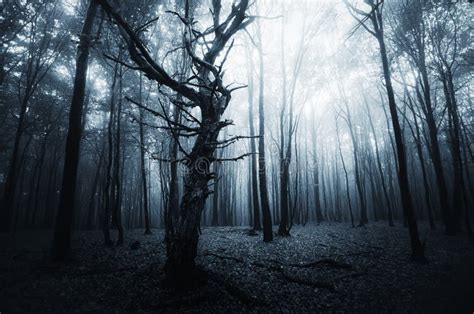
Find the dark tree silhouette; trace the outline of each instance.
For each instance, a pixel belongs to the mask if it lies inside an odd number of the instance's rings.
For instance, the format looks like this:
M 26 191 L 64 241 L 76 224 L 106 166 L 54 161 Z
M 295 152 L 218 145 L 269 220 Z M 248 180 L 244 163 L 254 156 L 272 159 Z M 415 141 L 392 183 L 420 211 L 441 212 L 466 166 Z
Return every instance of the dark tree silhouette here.
M 201 112 L 201 119 L 197 128 L 188 127 L 164 117 L 174 131 L 181 132 L 185 131 L 196 134 L 197 138 L 190 153 L 186 153 L 185 161 L 187 169 L 184 179 L 184 194 L 181 201 L 177 226 L 173 226 L 173 231 L 168 242 L 166 270 L 169 283 L 186 285 L 193 282 L 195 270 L 194 260 L 196 256 L 199 235 L 198 231 L 202 212 L 207 197 L 210 193 L 207 183 L 214 177 L 209 168 L 211 162 L 215 161 L 214 152 L 220 145 L 224 145 L 236 139 L 218 141 L 219 131 L 233 122 L 222 121 L 221 117 L 230 102 L 232 90 L 224 86 L 222 80 L 222 64 L 215 65 L 218 55 L 225 49 L 226 45 L 235 33 L 244 28 L 254 20 L 246 14 L 249 3 L 244 0 L 234 7 L 222 23 L 220 16 L 221 12 L 221 3 L 217 0 L 212 2 L 213 25 L 209 31 L 203 33 L 193 29 L 193 23 L 178 13 L 173 13 L 185 24 L 188 37 L 185 46 L 197 70 L 194 78 L 197 83 L 189 84 L 177 81 L 168 74 L 164 69 L 153 60 L 139 36 L 113 7 L 106 0 L 99 0 L 101 7 L 114 19 L 121 31 L 124 39 L 127 43 L 130 56 L 140 69 L 149 78 L 172 89 L 191 102 L 174 102 L 184 107 L 198 107 Z M 215 36 L 203 58 L 197 56 L 193 51 L 192 45 L 200 38 L 204 38 L 211 33 Z M 226 25 L 225 30 L 221 25 Z M 195 90 L 192 86 L 198 86 Z
M 65 259 L 70 255 L 71 243 L 71 234 L 73 225 L 75 193 L 77 180 L 77 176 L 80 153 L 80 147 L 82 128 L 82 114 L 85 95 L 85 89 L 90 47 L 92 42 L 92 32 L 96 13 L 98 5 L 95 0 L 91 0 L 88 7 L 80 37 L 77 53 L 76 64 L 76 69 L 73 92 L 69 116 L 69 126 L 67 134 L 64 167 L 62 184 L 54 234 L 53 251 L 53 258 L 58 259 Z
M 408 225 L 411 243 L 412 255 L 414 259 L 424 259 L 424 249 L 419 238 L 418 229 L 412 198 L 409 186 L 407 161 L 401 126 L 400 125 L 391 78 L 391 74 L 384 37 L 383 16 L 383 0 L 369 0 L 365 3 L 370 6 L 370 11 L 367 13 L 353 6 L 346 0 L 348 6 L 350 11 L 358 22 L 358 26 L 361 26 L 378 40 L 382 64 L 384 80 L 386 89 L 396 146 L 396 155 L 398 163 L 398 171 L 399 185 L 405 218 L 406 218 Z M 372 22 L 372 29 L 364 23 L 368 21 Z M 357 15 L 361 16 L 360 19 Z

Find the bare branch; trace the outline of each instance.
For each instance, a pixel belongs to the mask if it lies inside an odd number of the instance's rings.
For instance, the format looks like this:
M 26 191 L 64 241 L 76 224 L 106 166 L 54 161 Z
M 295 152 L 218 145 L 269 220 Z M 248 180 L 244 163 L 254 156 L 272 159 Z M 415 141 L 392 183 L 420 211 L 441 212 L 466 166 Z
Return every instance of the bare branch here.
M 136 29 L 135 31 L 137 34 L 141 32 L 146 30 L 148 27 L 149 26 L 153 23 L 159 19 L 159 17 L 155 17 L 157 18 L 154 18 L 144 24 Z
M 258 153 L 246 153 L 234 158 L 218 158 L 214 159 L 214 161 L 219 162 L 233 161 L 237 161 L 245 158 L 246 157 L 257 154 Z
M 124 66 L 133 70 L 141 70 L 142 68 L 130 65 L 122 61 L 115 57 L 108 55 L 104 53 L 103 54 L 103 55 L 105 58 L 120 64 Z
M 97 0 L 106 13 L 113 18 L 121 30 L 122 36 L 127 42 L 130 55 L 133 61 L 138 65 L 148 78 L 155 80 L 161 84 L 165 85 L 192 101 L 201 103 L 203 99 L 201 95 L 191 88 L 186 86 L 170 77 L 166 71 L 153 60 L 144 44 L 142 42 L 138 37 L 137 33 L 133 31 L 129 24 L 121 17 L 113 7 L 109 4 L 107 0 Z

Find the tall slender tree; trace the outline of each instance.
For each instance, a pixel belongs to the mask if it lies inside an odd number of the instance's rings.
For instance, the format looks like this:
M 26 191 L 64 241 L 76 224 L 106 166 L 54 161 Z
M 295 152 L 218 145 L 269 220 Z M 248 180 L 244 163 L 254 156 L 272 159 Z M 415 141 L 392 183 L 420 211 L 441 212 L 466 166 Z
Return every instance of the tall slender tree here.
M 53 3 L 51 4 L 41 3 L 32 5 L 30 13 L 27 8 L 19 17 L 25 14 L 24 18 L 28 20 L 24 25 L 15 31 L 9 36 L 16 36 L 18 31 L 24 27 L 29 26 L 30 30 L 27 39 L 25 58 L 19 62 L 24 69 L 18 83 L 19 101 L 18 121 L 16 126 L 12 149 L 9 160 L 9 165 L 5 180 L 2 198 L 0 200 L 0 231 L 9 231 L 14 212 L 14 203 L 18 185 L 18 179 L 20 175 L 21 161 L 23 157 L 21 153 L 24 135 L 27 128 L 28 120 L 27 116 L 31 102 L 41 83 L 49 72 L 59 56 L 64 46 L 65 39 L 65 35 L 60 32 L 55 39 L 49 31 L 48 26 L 59 16 L 60 12 L 57 8 L 57 4 Z M 2 42 L 2 53 L 1 57 L 5 58 L 4 48 L 6 50 L 9 44 L 8 42 Z M 29 147 L 25 144 L 24 148 Z M 31 18 L 27 16 L 31 14 Z
M 92 43 L 92 33 L 98 5 L 95 0 L 90 0 L 80 36 L 76 60 L 76 67 L 73 92 L 69 115 L 69 123 L 66 142 L 64 167 L 60 198 L 55 227 L 53 245 L 53 258 L 63 260 L 69 257 L 71 249 L 71 236 L 73 223 L 75 200 L 75 194 L 80 151 L 80 146 L 82 130 L 82 114 L 84 102 L 89 55 L 89 51 Z
M 140 157 L 140 166 L 141 182 L 143 193 L 142 208 L 144 220 L 145 231 L 145 235 L 151 234 L 151 227 L 149 213 L 148 190 L 147 173 L 146 169 L 145 154 L 146 144 L 144 124 L 144 109 L 139 107 L 139 135 Z M 142 76 L 140 73 L 139 92 L 139 98 L 140 104 L 142 101 Z
M 414 207 L 409 185 L 407 160 L 403 140 L 402 130 L 400 125 L 392 82 L 390 69 L 384 35 L 383 12 L 384 0 L 366 0 L 365 3 L 369 8 L 368 12 L 362 10 L 356 7 L 345 0 L 350 12 L 358 22 L 357 27 L 361 26 L 377 39 L 382 65 L 384 81 L 389 105 L 390 113 L 396 146 L 396 155 L 398 163 L 398 171 L 399 185 L 403 207 L 404 215 L 407 221 L 409 230 L 411 245 L 412 257 L 419 260 L 424 259 L 424 248 L 420 241 Z M 369 20 L 372 27 L 367 25 Z
M 260 219 L 260 208 L 258 188 L 257 163 L 257 153 L 255 141 L 254 113 L 254 87 L 253 72 L 249 70 L 248 73 L 248 100 L 249 106 L 248 110 L 249 114 L 248 115 L 249 123 L 250 147 L 252 155 L 250 159 L 251 165 L 251 175 L 250 179 L 251 183 L 251 199 L 253 218 L 253 229 L 257 231 L 262 229 Z M 251 58 L 248 52 L 248 59 L 251 60 Z M 253 68 L 253 61 L 252 66 L 248 68 Z
M 426 58 L 428 37 L 427 32 L 428 28 L 423 15 L 426 8 L 422 1 L 412 1 L 410 2 L 400 2 L 396 17 L 398 22 L 393 33 L 394 40 L 398 47 L 407 54 L 420 75 L 419 83 L 422 91 L 419 95 L 421 109 L 425 118 L 429 134 L 430 149 L 428 150 L 432 161 L 435 172 L 439 198 L 443 219 L 447 234 L 455 233 L 452 218 L 452 209 L 448 201 L 448 193 L 439 144 L 439 134 L 438 125 L 435 116 L 435 109 L 432 103 L 431 89 Z
M 265 122 L 264 99 L 264 84 L 265 80 L 264 75 L 264 67 L 263 48 L 261 28 L 260 22 L 257 19 L 256 25 L 257 25 L 256 29 L 258 50 L 259 68 L 259 94 L 258 99 L 259 107 L 259 130 L 258 153 L 258 167 L 259 179 L 260 201 L 262 211 L 263 233 L 263 242 L 269 242 L 273 240 L 272 222 L 270 208 L 267 185 L 265 150 Z

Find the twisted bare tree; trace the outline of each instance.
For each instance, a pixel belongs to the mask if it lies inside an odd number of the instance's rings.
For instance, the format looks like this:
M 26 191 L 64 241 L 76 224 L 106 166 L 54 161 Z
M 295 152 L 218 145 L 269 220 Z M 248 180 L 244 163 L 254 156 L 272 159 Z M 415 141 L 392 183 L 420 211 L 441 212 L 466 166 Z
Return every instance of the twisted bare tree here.
M 130 57 L 135 65 L 126 65 L 142 72 L 146 77 L 171 90 L 181 97 L 168 96 L 170 101 L 181 109 L 191 123 L 187 125 L 176 121 L 164 114 L 147 108 L 148 111 L 164 119 L 176 142 L 182 136 L 195 138 L 194 144 L 190 152 L 185 151 L 181 145 L 177 145 L 185 157 L 179 160 L 170 160 L 170 162 L 183 162 L 187 170 L 184 175 L 184 193 L 181 199 L 178 218 L 175 225 L 167 225 L 167 260 L 165 268 L 168 282 L 182 285 L 192 282 L 195 272 L 194 260 L 197 254 L 197 248 L 201 215 L 207 196 L 212 193 L 209 187 L 209 181 L 215 176 L 210 170 L 211 163 L 217 160 L 214 153 L 216 149 L 225 147 L 245 137 L 237 136 L 222 140 L 217 139 L 221 130 L 233 122 L 229 120 L 222 120 L 222 116 L 229 104 L 232 92 L 244 86 L 232 87 L 223 83 L 223 67 L 233 44 L 232 38 L 238 31 L 243 29 L 253 21 L 255 17 L 247 15 L 249 0 L 243 0 L 233 3 L 229 13 L 223 20 L 221 16 L 222 6 L 220 0 L 213 0 L 211 11 L 213 24 L 202 31 L 196 28 L 196 23 L 185 14 L 167 11 L 175 16 L 184 24 L 184 45 L 179 49 L 185 49 L 191 61 L 191 74 L 184 80 L 177 80 L 172 76 L 156 61 L 152 58 L 146 45 L 140 36 L 141 28 L 133 29 L 114 7 L 106 0 L 97 0 L 103 9 L 116 23 L 127 46 Z M 200 108 L 200 118 L 196 117 L 190 112 L 192 108 Z M 202 56 L 195 53 L 197 46 L 203 50 Z M 143 107 L 140 103 L 128 98 L 139 107 Z M 217 62 L 218 56 L 224 51 L 221 61 Z M 226 160 L 235 160 L 245 157 L 244 155 Z M 190 8 L 186 4 L 185 11 Z

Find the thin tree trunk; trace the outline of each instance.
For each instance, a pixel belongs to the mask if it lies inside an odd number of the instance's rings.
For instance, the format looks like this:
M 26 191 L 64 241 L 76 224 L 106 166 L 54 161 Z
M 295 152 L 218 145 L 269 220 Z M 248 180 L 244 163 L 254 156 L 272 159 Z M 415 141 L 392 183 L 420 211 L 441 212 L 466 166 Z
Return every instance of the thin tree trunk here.
M 358 140 L 354 131 L 354 127 L 352 123 L 352 120 L 350 112 L 346 103 L 346 112 L 347 116 L 345 119 L 348 125 L 353 146 L 354 170 L 357 191 L 359 196 L 360 214 L 360 218 L 359 227 L 364 226 L 368 222 L 367 213 L 367 209 L 365 196 L 363 184 L 364 180 L 361 178 L 359 145 Z
M 313 166 L 314 188 L 315 201 L 316 215 L 316 219 L 317 223 L 322 223 L 320 222 L 324 221 L 324 217 L 322 213 L 321 201 L 320 196 L 320 189 L 319 172 L 319 168 L 317 146 L 316 130 L 313 127 L 313 135 L 312 139 L 313 147 Z
M 213 167 L 214 176 L 215 176 L 214 180 L 213 191 L 212 212 L 212 216 L 211 225 L 216 227 L 219 223 L 219 181 L 219 167 L 218 162 L 214 162 Z
M 387 210 L 388 220 L 389 226 L 394 226 L 393 219 L 393 213 L 392 204 L 389 196 L 382 165 L 380 157 L 379 148 L 376 134 L 375 129 L 369 109 L 368 105 L 367 104 L 367 109 L 369 117 L 369 123 L 374 137 L 376 156 L 377 167 L 379 174 L 384 195 L 387 206 Z
M 257 231 L 262 229 L 260 219 L 260 209 L 258 189 L 257 164 L 257 155 L 255 140 L 255 132 L 253 116 L 253 104 L 254 106 L 253 98 L 254 87 L 253 80 L 253 74 L 249 71 L 248 78 L 249 76 L 248 93 L 249 113 L 248 117 L 249 121 L 250 137 L 250 146 L 252 155 L 250 161 L 251 159 L 251 195 L 253 211 L 253 229 Z
M 442 74 L 443 88 L 447 104 L 448 111 L 450 116 L 450 144 L 452 158 L 453 176 L 453 202 L 452 207 L 453 211 L 452 216 L 453 232 L 459 230 L 460 226 L 459 226 L 463 208 L 466 215 L 468 212 L 464 194 L 466 190 L 465 187 L 463 175 L 460 136 L 460 127 L 459 116 L 452 74 L 449 67 L 447 70 Z M 467 229 L 473 235 L 469 225 Z M 465 222 L 469 223 L 468 218 Z
M 112 210 L 112 223 L 116 228 L 118 232 L 118 236 L 117 245 L 122 245 L 124 240 L 124 231 L 122 223 L 121 204 L 120 200 L 121 198 L 120 191 L 121 193 L 120 165 L 121 157 L 120 159 L 121 143 L 121 125 L 122 103 L 122 65 L 119 68 L 119 96 L 117 112 L 116 117 L 116 131 L 115 152 L 113 166 L 114 164 L 113 175 L 113 179 L 112 188 L 114 192 L 114 198 Z
M 424 259 L 424 249 L 419 238 L 418 229 L 413 203 L 409 187 L 407 164 L 404 144 L 403 142 L 402 131 L 399 122 L 396 103 L 390 75 L 390 71 L 385 44 L 383 37 L 383 31 L 377 37 L 379 45 L 383 68 L 384 77 L 389 103 L 390 111 L 395 139 L 397 152 L 398 168 L 399 184 L 402 200 L 404 213 L 407 220 L 411 243 L 412 254 L 415 259 Z
M 148 197 L 147 178 L 146 174 L 145 153 L 145 144 L 146 146 L 144 131 L 144 117 L 143 108 L 139 108 L 139 125 L 140 147 L 140 163 L 141 179 L 143 194 L 142 203 L 142 207 L 144 217 L 145 233 L 147 235 L 151 234 L 150 226 L 149 211 Z M 140 74 L 140 82 L 139 94 L 140 101 L 142 96 L 142 78 Z M 173 178 L 171 177 L 170 186 L 174 186 Z
M 412 105 L 410 107 L 414 121 L 414 132 L 412 131 L 415 141 L 415 143 L 422 173 L 423 182 L 425 199 L 425 203 L 426 203 L 430 227 L 433 231 L 436 227 L 435 226 L 433 214 L 433 208 L 431 203 L 430 194 L 430 190 L 427 173 L 425 165 L 420 129 L 416 114 Z M 411 101 L 410 97 L 408 101 Z
M 107 154 L 106 180 L 105 187 L 105 203 L 103 215 L 102 225 L 102 229 L 104 236 L 104 244 L 107 246 L 112 246 L 113 244 L 110 235 L 110 231 L 111 213 L 114 209 L 115 197 L 115 188 L 112 176 L 112 172 L 114 160 L 113 155 L 114 157 L 113 134 L 112 135 L 115 117 L 115 89 L 118 72 L 119 63 L 116 63 L 114 70 L 111 88 L 110 111 L 110 115 L 107 130 L 108 145 Z
M 95 203 L 97 190 L 101 171 L 104 158 L 104 154 L 103 149 L 100 153 L 98 166 L 97 167 L 91 191 L 91 195 L 89 201 L 88 207 L 88 212 L 86 221 L 86 228 L 89 229 L 93 229 L 93 223 L 96 213 L 95 209 L 96 209 Z
M 264 78 L 263 49 L 260 25 L 257 29 L 257 37 L 258 37 L 260 46 L 258 50 L 259 60 L 259 139 L 258 146 L 259 158 L 258 165 L 260 196 L 260 201 L 262 209 L 263 227 L 263 242 L 269 242 L 273 240 L 272 222 L 268 194 L 266 172 L 265 149 L 265 124 L 264 101 Z

